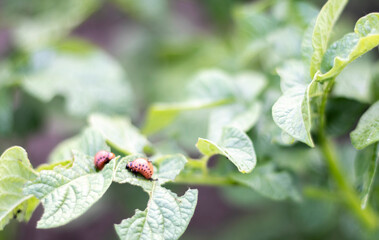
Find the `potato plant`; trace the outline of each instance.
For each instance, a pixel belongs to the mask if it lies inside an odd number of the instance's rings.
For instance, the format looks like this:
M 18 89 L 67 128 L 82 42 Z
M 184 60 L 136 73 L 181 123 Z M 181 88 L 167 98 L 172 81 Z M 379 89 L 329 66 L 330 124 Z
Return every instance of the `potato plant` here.
M 72 0 L 57 4 L 56 9 L 65 14 L 50 10 L 48 2 L 31 7 L 31 20 L 12 12 L 27 5 L 6 5 L 0 12 L 4 18 L 16 22 L 11 31 L 13 52 L 0 61 L 0 131 L 3 139 L 24 135 L 46 116 L 79 123 L 74 136 L 59 143 L 49 155 L 47 162 L 36 167 L 32 166 L 24 147 L 14 146 L 6 149 L 0 157 L 0 231 L 13 219 L 28 222 L 39 203 L 43 205 L 43 213 L 36 227 L 42 229 L 61 227 L 82 216 L 105 194 L 112 184 L 128 184 L 136 186 L 149 195 L 145 209 L 136 209 L 134 215 L 114 224 L 119 239 L 179 239 L 191 221 L 201 192 L 196 186 L 205 185 L 222 189 L 235 204 L 252 192 L 274 201 L 288 201 L 307 210 L 297 214 L 302 230 L 294 230 L 296 238 L 308 238 L 307 229 L 325 229 L 340 209 L 352 218 L 358 229 L 353 238 L 374 239 L 379 232 L 378 201 L 379 185 L 376 173 L 379 157 L 379 79 L 378 62 L 370 53 L 377 52 L 379 43 L 379 13 L 373 12 L 359 18 L 354 24 L 340 25 L 349 32 L 341 35 L 337 22 L 348 0 L 328 0 L 320 10 L 308 3 L 300 1 L 259 1 L 237 5 L 231 14 L 233 23 L 224 35 L 194 39 L 179 46 L 170 42 L 164 34 L 172 19 L 166 14 L 168 1 L 111 1 L 119 8 L 123 9 L 146 25 L 147 42 L 136 41 L 135 54 L 129 48 L 122 62 L 107 52 L 83 39 L 69 35 L 72 30 L 103 5 L 103 1 L 87 0 L 78 5 Z M 149 158 L 154 166 L 153 181 L 131 172 L 125 165 L 138 158 Z M 101 170 L 95 169 L 94 156 L 101 149 L 117 155 Z M 189 186 L 183 194 L 178 194 L 169 187 L 177 185 Z M 231 233 L 221 231 L 219 239 L 226 239 Z M 148 105 L 141 122 L 141 105 Z M 48 16 L 56 18 L 53 26 L 47 22 Z M 295 238 L 279 231 L 287 239 Z M 250 239 L 238 234 L 236 239 Z M 320 213 L 309 213 L 314 207 Z

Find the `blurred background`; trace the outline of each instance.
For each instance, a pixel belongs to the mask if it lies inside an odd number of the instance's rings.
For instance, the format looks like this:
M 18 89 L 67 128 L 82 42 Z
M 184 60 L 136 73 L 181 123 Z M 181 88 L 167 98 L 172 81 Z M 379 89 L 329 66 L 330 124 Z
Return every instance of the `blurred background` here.
M 317 150 L 298 144 L 289 148 L 275 143 L 281 130 L 272 122 L 271 106 L 280 95 L 279 79 L 275 72 L 276 67 L 289 58 L 301 58 L 301 42 L 308 25 L 325 2 L 320 0 L 307 1 L 283 0 L 250 1 L 216 0 L 70 0 L 62 1 L 40 0 L 0 0 L 0 152 L 15 144 L 25 148 L 34 167 L 46 162 L 54 147 L 62 141 L 79 133 L 87 123 L 86 117 L 93 112 L 127 115 L 137 127 L 143 126 L 148 107 L 155 102 L 177 102 L 187 98 L 189 84 L 200 71 L 217 68 L 233 75 L 247 70 L 256 72 L 265 78 L 264 90 L 259 97 L 263 103 L 263 112 L 256 127 L 248 133 L 254 142 L 259 162 L 274 162 L 277 167 L 290 173 L 298 190 L 309 183 L 330 186 L 327 171 Z M 366 234 L 352 216 L 335 199 L 305 196 L 300 203 L 292 200 L 274 201 L 240 187 L 221 187 L 191 186 L 199 189 L 198 206 L 183 239 L 364 239 Z M 105 196 L 80 218 L 63 227 L 39 231 L 35 226 L 43 211 L 40 205 L 29 223 L 10 223 L 0 234 L 0 239 L 72 239 L 118 239 L 112 225 L 134 215 L 134 209 L 145 209 L 148 196 L 137 187 L 113 184 Z M 348 81 L 351 91 L 339 91 L 341 86 L 336 86 L 328 113 L 331 120 L 328 131 L 339 139 L 347 175 L 351 172 L 351 165 L 357 152 L 350 146 L 347 135 L 368 105 L 379 98 L 378 50 L 374 50 L 352 65 L 345 73 L 344 78 L 359 79 L 364 86 L 357 91 L 352 81 Z M 171 153 L 182 152 L 192 157 L 200 156 L 195 147 L 197 137 L 206 136 L 208 110 L 181 113 L 173 124 L 157 134 L 148 137 L 163 152 Z M 363 0 L 349 2 L 333 34 L 333 41 L 353 30 L 355 21 L 371 12 L 379 11 L 379 1 Z M 216 168 L 229 163 L 216 157 L 210 161 L 210 167 Z M 189 187 L 173 184 L 168 186 L 180 195 Z M 351 119 L 346 125 L 340 126 L 337 116 Z M 379 198 L 379 191 L 374 191 L 374 199 Z M 349 115 L 340 112 L 347 109 Z

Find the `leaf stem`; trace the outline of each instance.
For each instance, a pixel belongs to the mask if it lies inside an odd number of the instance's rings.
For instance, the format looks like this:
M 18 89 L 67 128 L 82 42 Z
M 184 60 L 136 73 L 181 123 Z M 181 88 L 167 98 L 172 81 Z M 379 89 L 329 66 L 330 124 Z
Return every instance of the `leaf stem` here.
M 188 158 L 188 160 L 186 164 L 188 167 L 196 169 L 200 169 L 203 173 L 204 174 L 208 174 L 208 170 L 207 165 L 209 158 L 208 156 L 205 156 L 200 159 L 192 159 Z
M 190 174 L 192 175 L 179 175 L 175 180 L 173 183 L 183 184 L 194 185 L 216 186 L 226 186 L 235 185 L 236 183 L 235 181 L 227 177 L 212 175 L 206 174 L 198 175 L 194 175 Z
M 344 198 L 346 204 L 361 222 L 365 224 L 368 228 L 373 229 L 377 226 L 378 223 L 377 218 L 373 211 L 368 207 L 362 211 L 361 206 L 361 202 L 356 192 L 353 188 L 347 181 L 342 172 L 335 146 L 333 141 L 326 136 L 326 120 L 325 111 L 328 95 L 331 90 L 334 83 L 334 79 L 331 79 L 327 84 L 323 94 L 319 110 L 320 116 L 319 136 L 320 148 L 322 153 L 329 167 L 329 171 L 331 175 L 336 183 Z

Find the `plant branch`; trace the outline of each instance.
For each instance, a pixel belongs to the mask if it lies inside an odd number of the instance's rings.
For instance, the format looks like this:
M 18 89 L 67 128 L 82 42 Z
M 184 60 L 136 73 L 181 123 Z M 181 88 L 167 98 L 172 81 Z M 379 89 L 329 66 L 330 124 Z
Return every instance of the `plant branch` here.
M 196 185 L 217 186 L 225 186 L 236 185 L 235 181 L 227 177 L 212 175 L 206 174 L 198 175 L 194 175 L 190 174 L 192 175 L 179 175 L 175 180 L 173 183 L 181 184 Z
M 194 159 L 188 158 L 187 161 L 186 165 L 191 168 L 196 169 L 200 169 L 203 173 L 204 174 L 208 174 L 208 170 L 207 165 L 209 158 L 206 156 L 205 156 L 200 159 Z

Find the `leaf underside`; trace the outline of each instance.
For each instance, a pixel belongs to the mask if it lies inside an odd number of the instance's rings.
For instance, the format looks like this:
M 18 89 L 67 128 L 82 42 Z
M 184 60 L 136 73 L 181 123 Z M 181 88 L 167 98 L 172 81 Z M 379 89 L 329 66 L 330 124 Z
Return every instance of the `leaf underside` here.
M 20 221 L 28 221 L 39 202 L 36 198 L 29 194 L 25 195 L 23 193 L 23 188 L 25 183 L 36 178 L 37 174 L 33 169 L 28 159 L 26 151 L 20 147 L 12 147 L 5 151 L 0 158 L 0 230 L 3 230 L 5 225 L 10 221 L 8 220 L 15 218 Z

